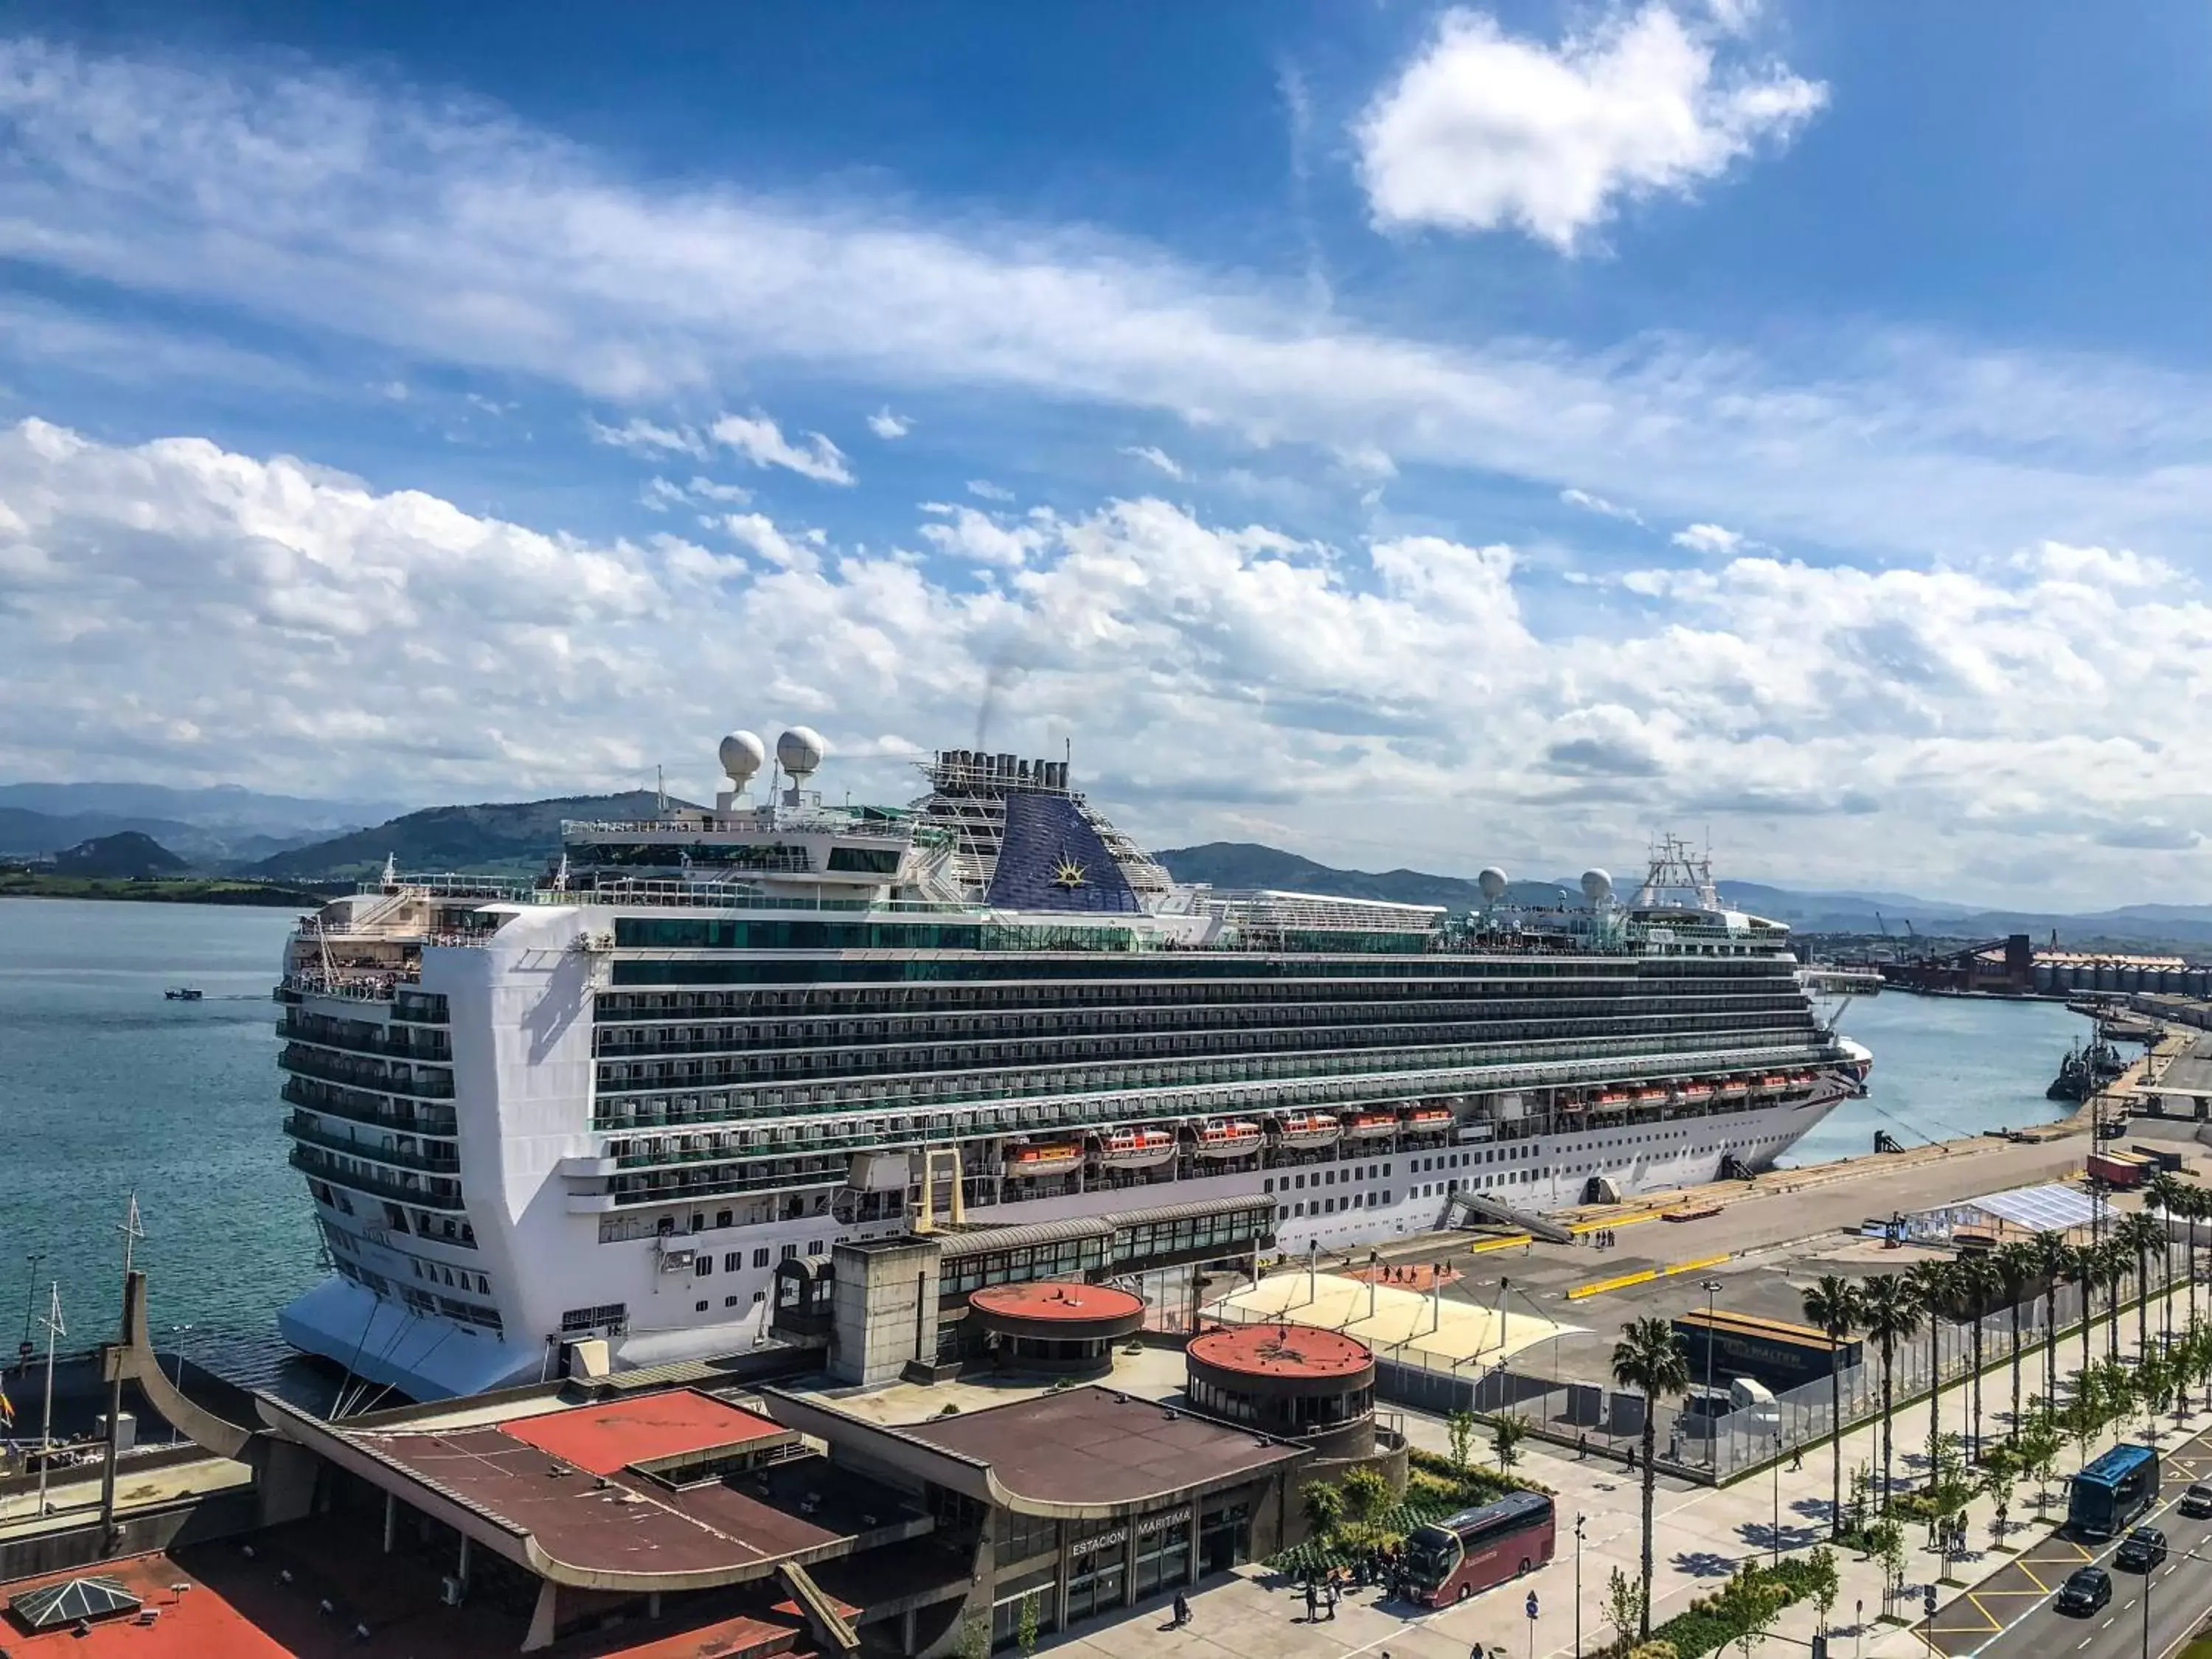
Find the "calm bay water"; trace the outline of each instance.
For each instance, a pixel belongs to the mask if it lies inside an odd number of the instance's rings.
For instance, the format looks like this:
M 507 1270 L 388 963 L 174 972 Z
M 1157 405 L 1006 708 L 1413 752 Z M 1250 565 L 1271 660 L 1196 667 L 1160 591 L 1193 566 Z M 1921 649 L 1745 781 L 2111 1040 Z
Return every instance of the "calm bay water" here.
M 0 899 L 0 1103 L 9 1141 L 0 1182 L 0 1352 L 19 1338 L 30 1251 L 45 1252 L 36 1279 L 41 1307 L 47 1279 L 59 1279 L 72 1346 L 89 1346 L 112 1330 L 118 1301 L 119 1224 L 131 1193 L 139 1195 L 155 1337 L 227 1373 L 265 1379 L 283 1350 L 273 1331 L 276 1310 L 318 1278 L 315 1237 L 299 1176 L 287 1167 L 270 994 L 291 913 L 276 910 L 112 902 Z M 1908 1144 L 2051 1120 L 2067 1109 L 2042 1093 L 2081 1022 L 2059 1006 L 1923 999 L 1890 994 L 1848 1004 L 1841 1028 L 1876 1053 L 1869 1098 L 1841 1106 L 1789 1160 L 1808 1164 L 1870 1152 L 1875 1130 L 1886 1127 Z M 189 983 L 207 994 L 198 1004 L 164 1001 L 164 988 Z
M 149 1318 L 155 1340 L 218 1364 L 230 1352 L 265 1361 L 276 1353 L 275 1311 L 318 1279 L 313 1226 L 281 1132 L 271 990 L 293 913 L 267 908 L 0 898 L 0 1099 L 8 1144 L 0 1182 L 0 1350 L 11 1351 L 21 1333 L 31 1251 L 42 1252 L 34 1296 L 43 1314 L 47 1280 L 59 1280 L 69 1346 L 89 1346 L 112 1334 L 119 1307 L 120 1224 L 135 1190 L 145 1232 L 136 1258 L 149 1270 Z M 199 1003 L 165 1001 L 165 987 L 199 987 Z

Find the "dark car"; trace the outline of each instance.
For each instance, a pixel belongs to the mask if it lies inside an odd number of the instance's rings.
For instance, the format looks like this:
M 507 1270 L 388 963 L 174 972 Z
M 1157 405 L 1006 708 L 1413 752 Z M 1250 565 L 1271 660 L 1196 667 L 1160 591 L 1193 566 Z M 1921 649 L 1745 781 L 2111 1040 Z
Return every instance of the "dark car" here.
M 2076 1570 L 2067 1578 L 2057 1596 L 2057 1606 L 2062 1613 L 2086 1615 L 2095 1612 L 2110 1601 L 2113 1585 L 2109 1574 L 2101 1568 L 2088 1566 Z
M 2164 1534 L 2154 1527 L 2138 1527 L 2130 1533 L 2117 1553 L 2116 1564 L 2123 1569 L 2147 1572 L 2163 1562 L 2167 1554 L 2167 1544 Z
M 2179 1509 L 2183 1516 L 2193 1518 L 2212 1517 L 2212 1485 L 2197 1483 L 2189 1486 L 2180 1500 Z

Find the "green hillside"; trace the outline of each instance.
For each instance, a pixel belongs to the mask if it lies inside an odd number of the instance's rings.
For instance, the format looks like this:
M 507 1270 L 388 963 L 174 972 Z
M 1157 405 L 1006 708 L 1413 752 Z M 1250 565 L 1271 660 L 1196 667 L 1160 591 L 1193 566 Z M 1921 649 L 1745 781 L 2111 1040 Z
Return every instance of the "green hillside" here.
M 246 867 L 240 873 L 275 880 L 337 881 L 366 878 L 379 871 L 390 855 L 405 872 L 535 875 L 558 853 L 563 819 L 631 819 L 651 816 L 656 811 L 656 796 L 640 790 L 616 795 L 562 798 L 522 803 L 492 803 L 424 809 L 373 827 L 277 854 Z

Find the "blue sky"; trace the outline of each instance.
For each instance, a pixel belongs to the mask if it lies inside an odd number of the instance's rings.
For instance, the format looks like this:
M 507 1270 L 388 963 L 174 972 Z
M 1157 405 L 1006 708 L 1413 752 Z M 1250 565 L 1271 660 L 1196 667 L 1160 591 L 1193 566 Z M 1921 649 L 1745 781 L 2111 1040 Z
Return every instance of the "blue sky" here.
M 2211 620 L 2198 580 L 2212 500 L 2201 173 L 2212 125 L 2203 15 L 2166 7 L 2117 23 L 2059 5 L 1728 4 L 1695 6 L 656 7 L 648 25 L 605 7 L 11 7 L 0 83 L 0 775 L 213 781 L 434 801 L 628 784 L 654 767 L 703 792 L 721 729 L 815 723 L 860 793 L 903 793 L 902 755 L 950 742 L 1057 750 L 1148 840 L 1258 839 L 1364 866 L 1629 863 L 1655 829 L 1706 825 L 1734 874 L 2084 904 L 2201 890 L 2204 798 L 2185 775 Z

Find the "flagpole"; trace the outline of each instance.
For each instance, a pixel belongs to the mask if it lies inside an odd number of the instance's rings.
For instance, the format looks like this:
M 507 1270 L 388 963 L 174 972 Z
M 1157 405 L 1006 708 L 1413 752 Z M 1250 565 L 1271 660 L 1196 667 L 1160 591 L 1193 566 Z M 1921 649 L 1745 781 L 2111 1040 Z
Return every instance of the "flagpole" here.
M 48 1337 L 41 1440 L 41 1455 L 36 1512 L 42 1517 L 46 1511 L 46 1499 L 52 1447 L 52 1425 L 56 1340 L 64 1332 L 58 1296 L 58 1280 L 50 1284 L 50 1311 L 45 1322 Z

